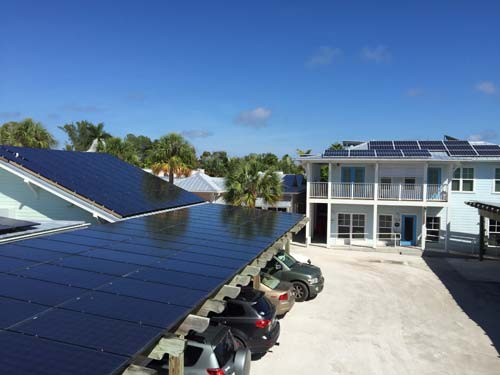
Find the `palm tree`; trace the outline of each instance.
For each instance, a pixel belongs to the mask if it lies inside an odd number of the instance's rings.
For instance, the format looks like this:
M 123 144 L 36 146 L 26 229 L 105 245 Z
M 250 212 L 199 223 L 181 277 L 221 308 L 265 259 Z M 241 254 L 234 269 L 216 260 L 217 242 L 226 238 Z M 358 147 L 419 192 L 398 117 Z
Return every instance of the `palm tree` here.
M 340 150 L 344 149 L 344 146 L 340 143 L 336 142 L 336 143 L 331 144 L 329 149 L 334 150 Z
M 195 148 L 179 134 L 175 133 L 170 133 L 170 134 L 163 136 L 153 144 L 149 154 L 149 160 L 151 163 L 153 171 L 156 175 L 160 172 L 168 173 L 169 177 L 169 182 L 173 184 L 175 175 L 184 175 L 188 173 L 196 163 Z
M 299 157 L 301 156 L 305 156 L 311 154 L 312 150 L 310 149 L 305 150 L 299 149 L 296 150 L 296 151 Z
M 117 137 L 112 137 L 107 139 L 106 143 L 102 146 L 101 151 L 112 155 L 117 157 L 122 160 L 128 163 L 138 166 L 140 163 L 139 157 L 137 154 L 135 149 L 132 144 Z
M 7 144 L 14 146 L 20 146 L 36 148 L 49 148 L 57 145 L 57 141 L 52 135 L 40 122 L 36 122 L 30 118 L 28 118 L 19 122 L 10 122 L 3 125 L 0 129 L 0 143 Z
M 280 198 L 282 194 L 280 177 L 272 170 L 268 170 L 264 172 L 259 171 L 257 162 L 253 161 L 242 164 L 231 171 L 228 175 L 225 180 L 227 191 L 224 195 L 224 199 L 230 204 L 255 208 L 257 198 L 262 198 L 264 202 L 270 205 L 274 205 Z
M 87 121 L 78 121 L 75 123 L 71 123 L 58 127 L 66 133 L 69 139 L 70 143 L 66 145 L 67 150 L 86 151 L 98 151 L 105 145 L 105 140 L 111 137 L 111 135 L 104 131 L 104 124 L 100 123 L 96 125 Z

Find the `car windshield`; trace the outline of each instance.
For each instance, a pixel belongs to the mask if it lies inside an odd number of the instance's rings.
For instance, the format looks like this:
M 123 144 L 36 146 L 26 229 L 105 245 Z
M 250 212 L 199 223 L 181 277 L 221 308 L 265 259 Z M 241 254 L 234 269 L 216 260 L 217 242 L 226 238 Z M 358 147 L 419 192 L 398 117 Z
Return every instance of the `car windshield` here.
M 292 268 L 297 262 L 292 256 L 288 254 L 283 252 L 283 253 L 278 254 L 277 257 L 280 261 L 284 263 L 288 268 Z
M 261 280 L 262 284 L 263 284 L 271 289 L 273 289 L 277 288 L 280 282 L 280 280 L 268 274 L 262 274 L 261 276 Z

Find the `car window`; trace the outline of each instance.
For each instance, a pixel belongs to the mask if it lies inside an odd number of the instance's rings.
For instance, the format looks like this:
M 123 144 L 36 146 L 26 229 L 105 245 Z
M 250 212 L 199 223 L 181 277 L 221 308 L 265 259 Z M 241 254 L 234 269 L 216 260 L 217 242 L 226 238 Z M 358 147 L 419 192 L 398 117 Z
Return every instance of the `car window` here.
M 190 367 L 190 366 L 194 366 L 201 356 L 202 352 L 203 354 L 203 349 L 199 347 L 194 346 L 190 346 L 188 345 L 185 350 L 184 355 L 184 365 Z
M 274 289 L 279 286 L 280 280 L 268 274 L 262 274 L 261 276 L 261 280 L 262 284 L 272 289 Z
M 228 333 L 214 349 L 214 352 L 220 367 L 225 366 L 229 360 L 231 360 L 235 351 L 235 347 L 234 340 L 231 334 Z
M 223 315 L 233 316 L 234 317 L 243 316 L 245 315 L 245 311 L 243 307 L 241 305 L 234 303 L 228 302 L 225 310 L 223 313 Z
M 288 254 L 283 252 L 275 256 L 280 260 L 280 261 L 284 263 L 287 267 L 292 268 L 297 262 L 293 257 Z
M 270 311 L 270 307 L 268 303 L 264 297 L 257 299 L 252 305 L 252 306 L 257 312 L 260 316 L 264 316 L 268 315 Z

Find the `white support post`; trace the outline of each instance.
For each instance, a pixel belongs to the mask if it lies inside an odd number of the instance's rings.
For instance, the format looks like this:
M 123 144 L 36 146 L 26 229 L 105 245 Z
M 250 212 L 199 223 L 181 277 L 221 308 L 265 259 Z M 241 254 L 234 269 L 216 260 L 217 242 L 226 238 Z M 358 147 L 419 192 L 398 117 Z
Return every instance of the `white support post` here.
M 373 242 L 372 246 L 375 250 L 377 247 L 377 237 L 378 218 L 378 206 L 376 202 L 373 207 L 373 217 L 372 234 Z
M 378 201 L 379 179 L 379 163 L 376 163 L 375 166 L 374 185 L 374 200 L 377 201 Z
M 427 200 L 427 193 L 428 175 L 428 164 L 427 161 L 424 165 L 423 185 L 423 201 L 426 202 Z
M 328 163 L 328 189 L 327 198 L 330 199 L 332 198 L 332 172 L 333 168 L 332 167 L 332 163 Z
M 399 185 L 398 196 L 398 200 L 401 200 L 402 186 L 401 182 Z
M 423 251 L 425 250 L 426 242 L 426 217 L 427 209 L 426 207 L 422 207 L 422 220 L 421 239 L 421 250 Z
M 445 251 L 448 252 L 449 240 L 449 228 L 450 224 L 449 217 L 449 208 L 447 205 L 446 209 L 445 220 Z
M 307 179 L 306 190 L 306 217 L 309 218 L 308 222 L 306 223 L 305 236 L 306 248 L 311 242 L 311 205 L 310 200 L 311 190 L 310 185 L 312 176 L 311 171 L 311 165 L 308 161 L 308 163 L 306 163 L 306 175 Z

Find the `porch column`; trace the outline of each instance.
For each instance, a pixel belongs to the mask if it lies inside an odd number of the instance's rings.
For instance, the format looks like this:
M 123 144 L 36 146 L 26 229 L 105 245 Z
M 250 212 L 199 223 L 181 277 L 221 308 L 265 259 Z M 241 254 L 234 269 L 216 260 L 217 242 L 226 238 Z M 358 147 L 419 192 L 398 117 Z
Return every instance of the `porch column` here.
M 428 165 L 427 161 L 424 165 L 423 183 L 423 187 L 422 191 L 423 195 L 422 199 L 425 203 L 427 200 L 427 193 L 428 175 Z
M 332 172 L 333 168 L 332 167 L 332 163 L 328 163 L 328 187 L 327 198 L 330 199 L 332 198 L 331 190 L 332 186 Z
M 374 200 L 377 201 L 378 201 L 378 196 L 379 178 L 379 164 L 378 161 L 375 165 L 374 182 Z
M 421 239 L 421 248 L 424 252 L 425 249 L 426 243 L 426 215 L 427 209 L 426 207 L 422 207 L 422 220 Z
M 311 236 L 310 232 L 311 230 L 311 226 L 310 224 L 312 219 L 311 216 L 311 209 L 310 196 L 311 192 L 310 188 L 310 184 L 312 176 L 311 171 L 311 163 L 307 163 L 305 169 L 307 181 L 306 186 L 306 217 L 310 219 L 306 223 L 305 235 L 305 239 L 306 247 L 311 243 Z
M 372 246 L 375 250 L 377 247 L 377 238 L 378 218 L 378 205 L 375 203 L 373 206 L 373 219 L 372 234 L 373 242 Z
M 327 220 L 326 239 L 326 246 L 329 247 L 331 235 L 331 210 L 332 206 L 329 201 L 327 204 Z
M 444 237 L 445 243 L 445 251 L 448 252 L 449 233 L 449 228 L 450 224 L 449 219 L 449 208 L 447 205 L 445 213 L 445 239 Z
M 481 262 L 484 258 L 485 248 L 485 218 L 480 212 L 479 235 L 479 259 Z

